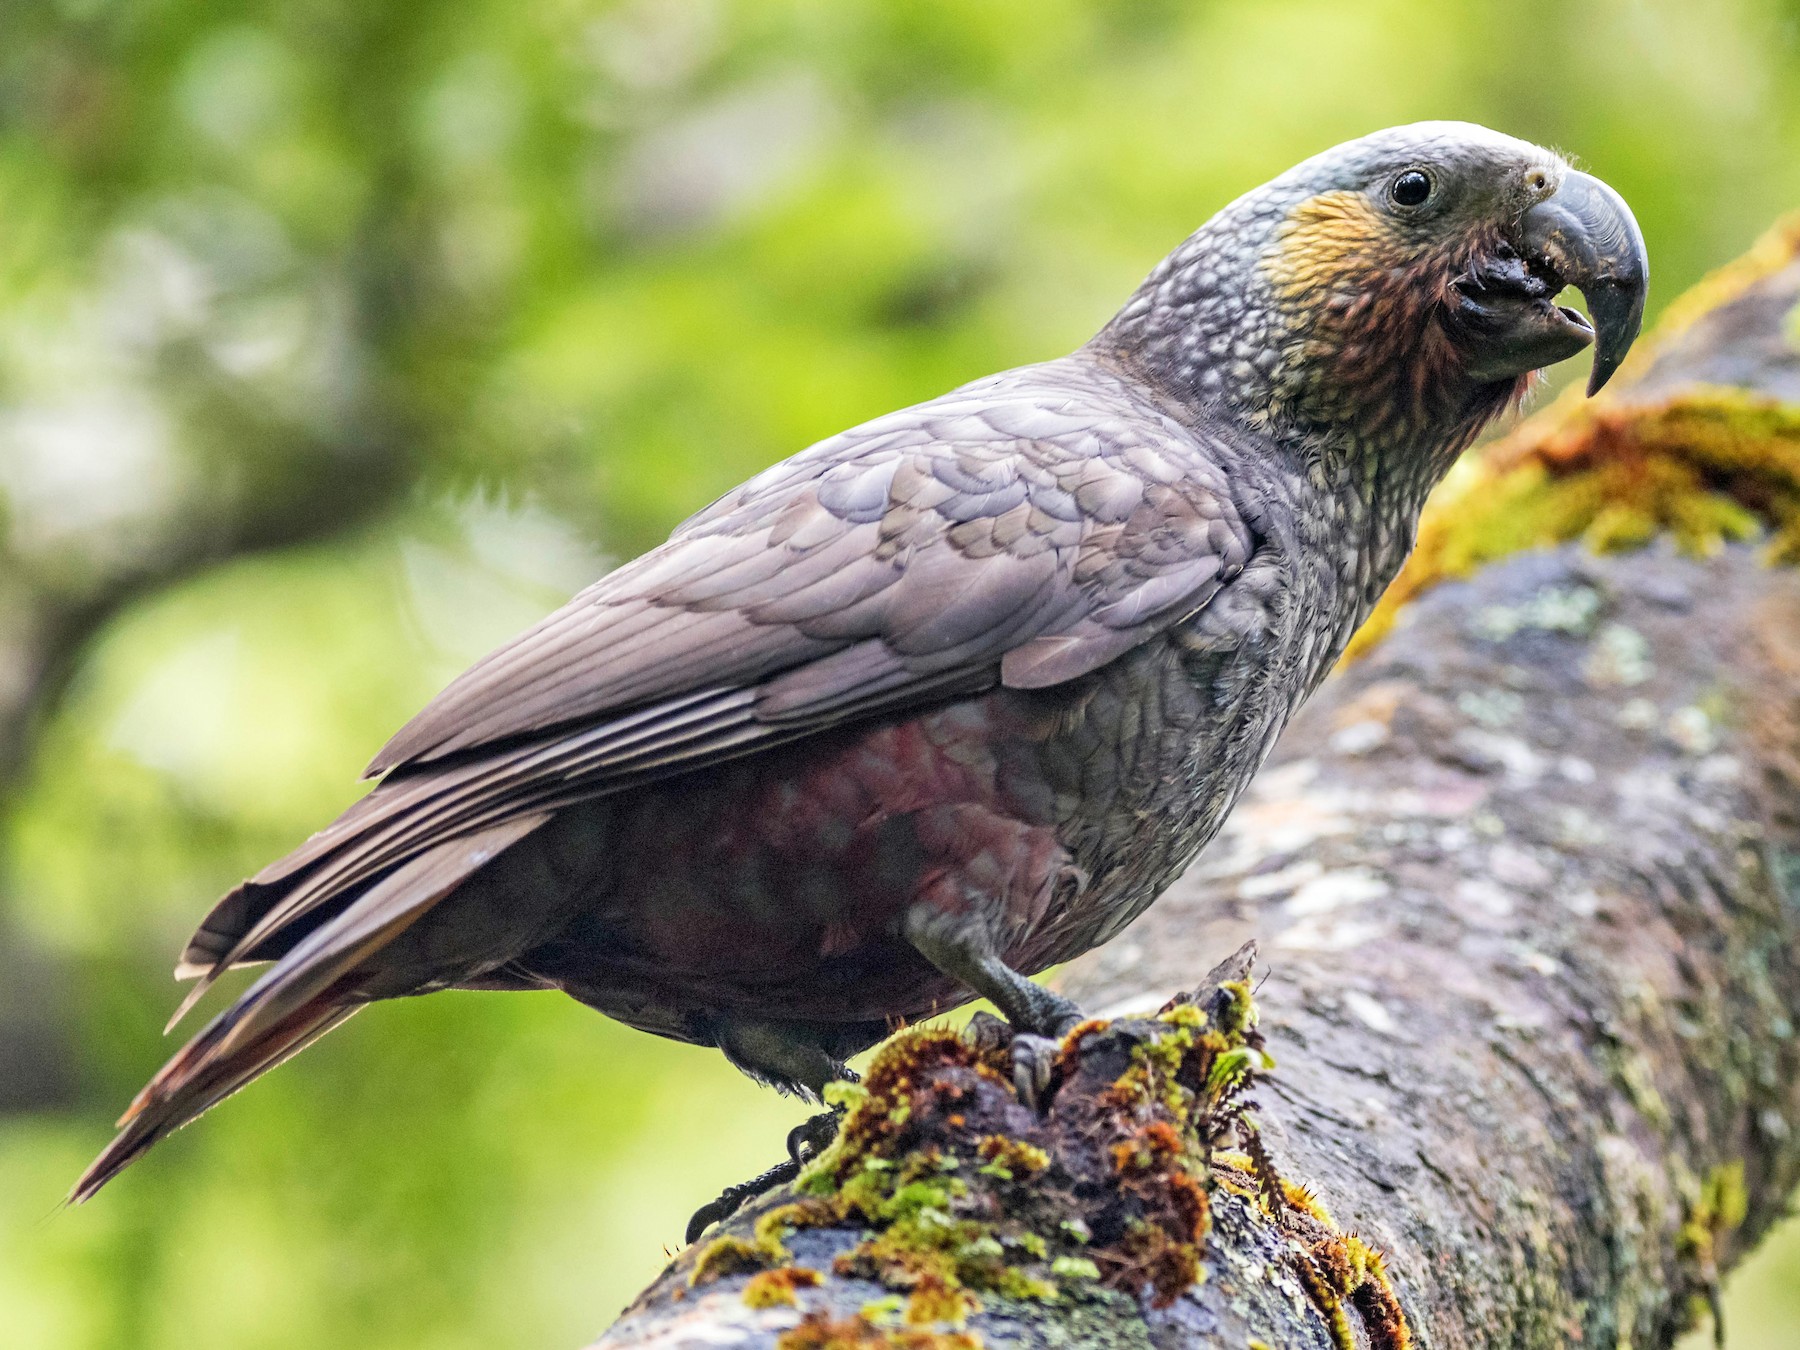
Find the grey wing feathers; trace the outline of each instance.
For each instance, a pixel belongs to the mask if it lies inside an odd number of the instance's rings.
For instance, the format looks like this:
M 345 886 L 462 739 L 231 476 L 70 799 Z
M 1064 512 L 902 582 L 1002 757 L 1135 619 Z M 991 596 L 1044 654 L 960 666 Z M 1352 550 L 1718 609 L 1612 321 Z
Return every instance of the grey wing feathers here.
M 1188 432 L 1147 409 L 1086 408 L 1066 390 L 1026 388 L 1001 402 L 993 379 L 964 394 L 896 414 L 822 444 L 758 477 L 684 525 L 668 543 L 604 578 L 533 629 L 471 668 L 398 733 L 369 766 L 377 774 L 711 688 L 746 688 L 876 639 L 909 674 L 924 677 L 956 667 L 995 666 L 1013 649 L 1040 637 L 1077 652 L 1091 636 L 1096 654 L 1059 663 L 1076 675 L 1123 651 L 1114 635 L 1140 629 L 1135 640 L 1201 605 L 1246 561 L 1252 543 L 1221 474 Z
M 335 823 L 221 901 L 188 947 L 181 973 L 209 975 L 258 953 L 302 917 L 442 840 L 673 772 L 733 757 L 851 720 L 995 686 L 1039 687 L 1079 677 L 1205 604 L 1244 564 L 1254 543 L 1204 442 L 1093 369 L 1058 363 L 988 380 L 829 440 L 762 474 L 682 526 L 668 543 L 619 569 L 455 681 L 380 752 L 369 771 L 391 776 Z

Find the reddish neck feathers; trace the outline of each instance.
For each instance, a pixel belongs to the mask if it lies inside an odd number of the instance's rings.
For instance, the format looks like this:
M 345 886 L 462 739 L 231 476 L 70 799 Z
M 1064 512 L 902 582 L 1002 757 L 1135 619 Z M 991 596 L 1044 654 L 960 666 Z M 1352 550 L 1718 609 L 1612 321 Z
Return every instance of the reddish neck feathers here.
M 1422 248 L 1398 237 L 1359 193 L 1332 193 L 1313 198 L 1294 209 L 1280 246 L 1265 266 L 1292 333 L 1273 392 L 1272 411 L 1284 420 L 1334 430 L 1356 451 L 1412 459 L 1406 467 L 1434 482 L 1488 423 L 1524 397 L 1532 379 L 1482 384 L 1468 379 L 1463 357 L 1444 320 L 1451 307 L 1450 280 L 1487 239 L 1462 240 L 1462 258 L 1448 258 L 1439 247 Z

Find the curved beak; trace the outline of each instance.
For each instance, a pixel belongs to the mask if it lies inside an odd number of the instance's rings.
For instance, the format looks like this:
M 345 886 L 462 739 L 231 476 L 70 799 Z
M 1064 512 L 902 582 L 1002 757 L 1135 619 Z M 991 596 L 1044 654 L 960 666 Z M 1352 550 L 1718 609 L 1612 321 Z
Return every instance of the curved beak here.
M 1642 234 L 1630 209 L 1617 192 L 1597 178 L 1571 169 L 1554 195 L 1527 210 L 1522 221 L 1521 250 L 1534 265 L 1548 269 L 1565 284 L 1578 288 L 1587 303 L 1595 334 L 1594 359 L 1586 393 L 1591 397 L 1606 384 L 1626 356 L 1640 330 L 1648 283 L 1648 257 Z

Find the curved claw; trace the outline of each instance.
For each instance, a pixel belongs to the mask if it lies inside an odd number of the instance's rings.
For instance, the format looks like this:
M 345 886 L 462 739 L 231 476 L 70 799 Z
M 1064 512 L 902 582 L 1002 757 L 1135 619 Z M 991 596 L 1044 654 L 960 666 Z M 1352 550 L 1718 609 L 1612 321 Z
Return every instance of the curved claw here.
M 1025 1033 L 1015 1033 L 1010 1049 L 1014 1087 L 1021 1101 L 1034 1112 L 1041 1112 L 1047 1101 L 1052 1075 L 1061 1047 L 1058 1040 Z
M 696 1210 L 689 1220 L 683 1241 L 691 1246 L 711 1224 L 724 1221 L 749 1201 L 795 1179 L 801 1170 L 801 1163 L 790 1158 L 752 1179 L 728 1187 L 714 1200 Z
M 835 1140 L 845 1114 L 844 1107 L 837 1106 L 815 1114 L 792 1129 L 787 1136 L 786 1145 L 790 1161 L 803 1166 L 816 1157 Z

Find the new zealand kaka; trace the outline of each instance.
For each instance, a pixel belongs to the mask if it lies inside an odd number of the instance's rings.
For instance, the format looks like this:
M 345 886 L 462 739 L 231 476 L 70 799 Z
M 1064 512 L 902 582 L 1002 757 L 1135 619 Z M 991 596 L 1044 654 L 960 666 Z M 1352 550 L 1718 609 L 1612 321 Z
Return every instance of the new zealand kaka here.
M 1424 498 L 1485 425 L 1520 400 L 1537 370 L 1594 346 L 1590 394 L 1618 367 L 1640 328 L 1648 265 L 1638 225 L 1617 193 L 1548 151 L 1467 123 L 1427 123 L 1386 130 L 1324 152 L 1228 205 L 1169 255 L 1093 339 L 1071 355 L 984 378 L 834 436 L 757 475 L 455 680 L 374 758 L 374 790 L 318 834 L 225 896 L 200 925 L 176 970 L 201 992 L 228 967 L 273 964 L 155 1074 L 72 1194 L 84 1200 L 159 1139 L 374 1001 L 442 989 L 559 990 L 634 1027 L 719 1049 L 753 1078 L 812 1097 L 892 1025 L 986 995 L 1028 1043 L 1078 1021 L 1073 1004 L 1026 978 L 1120 933 L 1211 839 L 1298 704 L 1318 685 L 1406 558 Z M 1556 302 L 1566 284 L 1580 288 L 1593 320 Z

